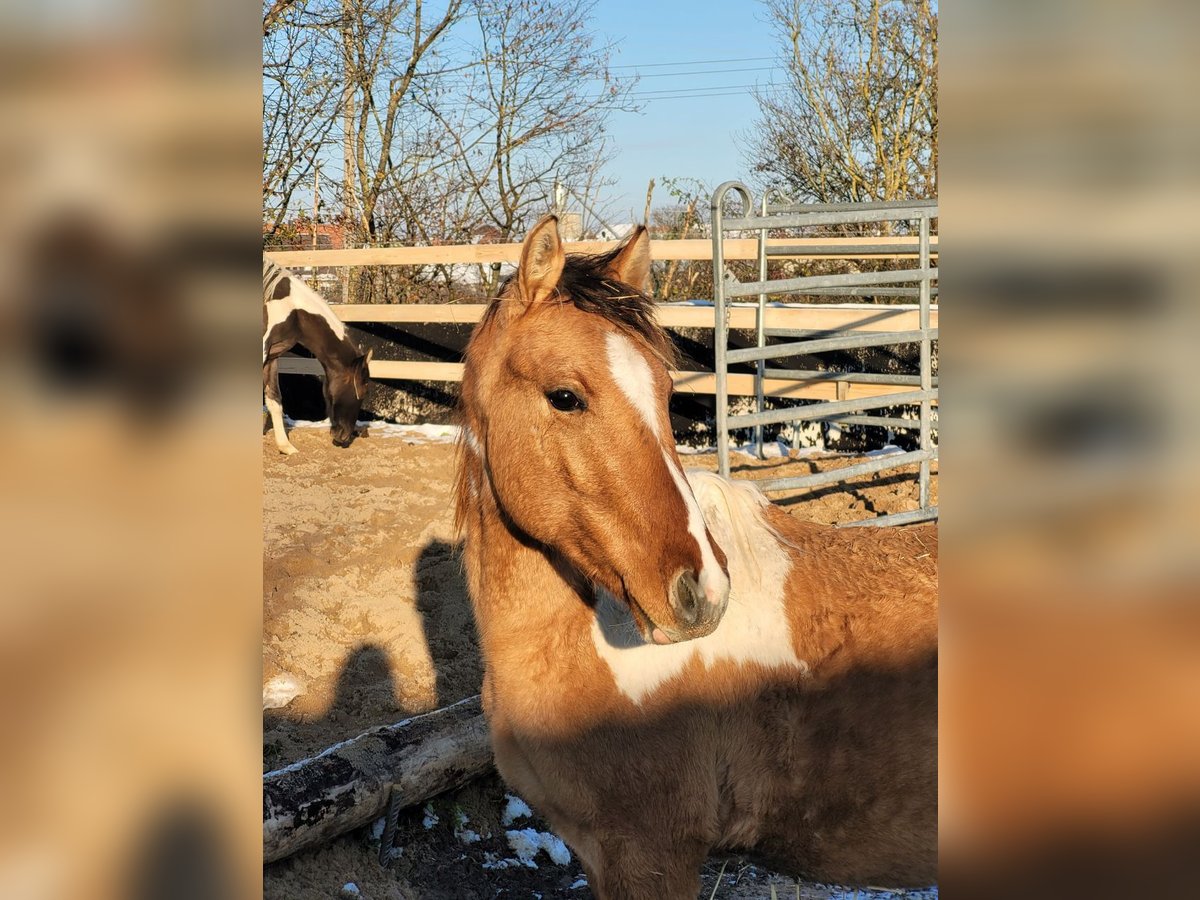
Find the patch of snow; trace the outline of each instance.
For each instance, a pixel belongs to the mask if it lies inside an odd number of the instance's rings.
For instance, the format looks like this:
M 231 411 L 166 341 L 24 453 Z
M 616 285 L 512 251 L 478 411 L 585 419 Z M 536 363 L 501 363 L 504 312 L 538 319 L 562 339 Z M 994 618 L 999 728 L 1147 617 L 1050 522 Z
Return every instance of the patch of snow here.
M 404 424 L 381 421 L 359 421 L 355 422 L 358 429 L 368 429 L 371 437 L 402 438 L 414 441 L 433 443 L 452 443 L 457 440 L 459 433 L 459 426 L 430 424 Z M 285 417 L 285 424 L 290 428 L 330 428 L 330 422 L 328 418 L 320 420 L 295 420 Z
M 263 710 L 284 708 L 297 697 L 305 693 L 307 686 L 304 681 L 289 673 L 285 673 L 269 680 L 263 688 Z
M 424 816 L 422 822 L 423 827 L 428 831 L 438 824 L 440 820 L 434 811 L 431 804 L 427 804 L 424 808 Z
M 505 869 L 518 866 L 525 865 L 532 868 L 537 868 L 536 863 L 523 864 L 519 859 L 512 858 L 498 859 L 495 853 L 485 852 L 485 857 L 481 868 L 488 869 Z
M 586 877 L 582 876 L 570 885 L 568 889 L 573 890 L 580 889 L 586 887 L 588 883 Z
M 358 886 L 352 882 L 348 882 L 343 885 L 341 889 L 342 896 L 348 898 L 356 898 L 361 896 L 361 892 Z
M 454 835 L 461 842 L 467 844 L 475 843 L 481 841 L 481 836 L 475 831 L 464 827 L 471 822 L 469 818 L 461 808 L 456 807 L 454 811 Z
M 825 453 L 821 448 L 815 447 L 793 448 L 786 442 L 782 440 L 764 441 L 764 457 L 769 458 L 787 457 L 800 458 Z M 716 445 L 708 445 L 696 447 L 677 445 L 676 450 L 680 456 L 688 455 L 711 454 L 716 453 Z M 757 445 L 752 442 L 739 445 L 733 445 L 729 448 L 731 453 L 738 453 L 757 457 Z M 852 452 L 850 453 L 829 453 L 830 456 L 859 456 L 864 454 Z
M 506 794 L 507 803 L 502 814 L 502 824 L 506 826 L 511 825 L 520 818 L 532 817 L 532 812 L 529 806 L 520 798 L 512 794 Z
M 381 841 L 386 825 L 386 817 L 381 817 L 372 823 L 370 834 L 372 840 L 377 841 Z
M 553 862 L 559 865 L 568 865 L 571 859 L 571 854 L 563 841 L 555 835 L 527 828 L 518 830 L 510 830 L 505 833 L 508 843 L 522 863 L 531 867 L 536 867 L 534 860 L 539 851 L 544 850 Z
M 412 441 L 431 443 L 454 443 L 458 438 L 460 430 L 458 426 L 425 424 L 421 425 L 412 425 L 383 422 L 372 422 L 358 424 L 368 427 L 371 437 L 402 438 Z

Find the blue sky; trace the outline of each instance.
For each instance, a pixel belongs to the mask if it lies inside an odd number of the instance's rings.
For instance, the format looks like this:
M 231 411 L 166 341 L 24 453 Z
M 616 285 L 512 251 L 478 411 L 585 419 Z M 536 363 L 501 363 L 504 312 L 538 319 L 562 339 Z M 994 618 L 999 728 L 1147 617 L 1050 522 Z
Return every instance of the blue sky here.
M 775 66 L 780 46 L 763 20 L 762 5 L 754 0 L 597 0 L 593 18 L 594 28 L 615 43 L 614 74 L 625 75 L 638 71 L 643 76 L 635 91 L 641 93 L 685 90 L 698 94 L 723 93 L 728 95 L 648 100 L 642 113 L 616 113 L 610 121 L 610 139 L 616 153 L 607 173 L 618 179 L 604 203 L 622 221 L 641 218 L 648 179 L 666 176 L 702 178 L 711 188 L 721 181 L 749 176 L 738 135 L 750 129 L 758 111 L 750 88 L 729 92 L 716 89 L 781 81 L 785 73 Z M 656 186 L 655 206 L 669 202 L 668 195 Z M 695 63 L 670 67 L 663 63 Z

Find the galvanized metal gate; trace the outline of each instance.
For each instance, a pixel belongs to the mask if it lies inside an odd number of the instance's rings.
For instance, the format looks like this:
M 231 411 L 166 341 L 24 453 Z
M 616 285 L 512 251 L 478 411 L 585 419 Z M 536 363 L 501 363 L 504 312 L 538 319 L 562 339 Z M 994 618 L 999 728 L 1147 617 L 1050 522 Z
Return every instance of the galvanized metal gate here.
M 931 266 L 931 220 L 939 215 L 937 200 L 847 204 L 771 204 L 765 195 L 756 215 L 749 187 L 731 180 L 717 187 L 711 202 L 715 320 L 716 431 L 720 474 L 730 477 L 730 430 L 752 428 L 761 455 L 763 425 L 818 420 L 848 424 L 875 425 L 898 430 L 913 428 L 912 419 L 858 415 L 863 411 L 919 403 L 919 450 L 878 457 L 836 470 L 756 482 L 757 486 L 768 491 L 825 485 L 903 465 L 918 463 L 919 509 L 868 519 L 851 525 L 895 525 L 935 519 L 939 512 L 930 500 L 930 462 L 939 456 L 932 439 L 932 408 L 939 396 L 932 370 L 931 343 L 939 334 L 929 325 L 938 269 Z M 767 258 L 795 254 L 797 248 L 768 243 L 768 233 L 820 226 L 904 221 L 917 223 L 919 268 L 892 271 L 768 279 Z M 916 297 L 919 329 L 905 331 L 869 332 L 847 329 L 818 332 L 766 327 L 767 297 L 780 294 Z M 831 372 L 766 368 L 766 361 L 805 354 L 913 342 L 921 344 L 919 376 L 861 372 Z M 879 396 L 840 400 L 766 410 L 764 381 L 768 373 L 773 380 L 833 380 L 843 383 L 911 384 L 918 389 Z M 725 266 L 722 244 L 728 231 L 757 234 L 757 281 L 741 282 Z M 756 412 L 731 416 L 728 405 L 728 366 L 755 362 Z M 757 301 L 756 346 L 737 349 L 729 348 L 729 308 L 743 298 Z M 730 193 L 741 196 L 742 214 L 727 218 L 723 204 Z M 784 343 L 767 344 L 767 338 L 796 338 Z M 861 249 L 863 253 L 887 251 L 870 245 Z M 820 252 L 808 245 L 803 252 Z

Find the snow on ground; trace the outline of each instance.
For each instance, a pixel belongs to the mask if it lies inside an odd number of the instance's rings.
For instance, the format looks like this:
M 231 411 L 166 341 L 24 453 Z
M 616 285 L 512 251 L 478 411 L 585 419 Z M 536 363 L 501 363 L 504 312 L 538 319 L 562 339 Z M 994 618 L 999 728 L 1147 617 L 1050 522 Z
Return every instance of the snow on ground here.
M 470 820 L 466 813 L 460 809 L 456 808 L 454 815 L 455 824 L 453 832 L 455 836 L 461 843 L 468 844 L 477 843 L 483 839 L 480 834 L 474 830 L 466 827 L 470 822 Z
M 511 794 L 506 794 L 506 805 L 502 815 L 502 825 L 509 826 L 513 824 L 520 818 L 532 817 L 532 812 L 530 808 L 521 798 Z
M 356 422 L 356 427 L 369 429 L 371 437 L 396 437 L 428 443 L 452 443 L 456 441 L 460 430 L 458 426 L 452 425 L 424 424 L 399 424 L 380 420 L 372 421 L 360 421 Z M 294 420 L 285 416 L 285 423 L 289 429 L 296 428 L 330 428 L 330 419 L 316 420 Z
M 423 811 L 424 815 L 422 822 L 423 827 L 427 830 L 433 829 L 439 822 L 439 818 L 434 811 L 431 803 L 426 805 Z
M 356 426 L 369 429 L 371 437 L 400 438 L 416 443 L 450 444 L 457 440 L 460 430 L 458 426 L 430 424 L 411 425 L 379 421 L 359 421 Z M 828 452 L 819 447 L 792 448 L 785 440 L 764 441 L 764 458 L 802 458 L 816 454 L 829 455 L 880 456 L 903 452 L 900 448 L 890 444 L 877 450 L 842 454 Z M 285 418 L 288 428 L 328 428 L 330 424 L 328 419 L 316 421 Z M 676 450 L 682 456 L 716 453 L 715 445 L 696 447 L 677 445 Z M 753 442 L 729 447 L 731 452 L 757 457 L 757 446 Z
M 506 832 L 507 841 L 521 862 L 528 867 L 536 867 L 535 857 L 543 849 L 553 862 L 559 865 L 568 865 L 571 859 L 571 855 L 564 842 L 555 835 L 530 828 L 516 830 L 510 830 Z
M 289 673 L 285 673 L 269 680 L 263 687 L 263 710 L 280 709 L 287 706 L 292 700 L 301 695 L 308 689 L 304 681 Z

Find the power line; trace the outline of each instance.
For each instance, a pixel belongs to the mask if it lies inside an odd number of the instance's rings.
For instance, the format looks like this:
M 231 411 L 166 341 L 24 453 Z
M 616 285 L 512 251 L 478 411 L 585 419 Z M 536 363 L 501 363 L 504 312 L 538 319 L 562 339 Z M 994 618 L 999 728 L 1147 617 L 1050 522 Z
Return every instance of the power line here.
M 775 58 L 770 56 L 759 57 L 716 59 L 710 58 L 695 60 L 666 63 L 642 64 L 625 64 L 608 66 L 613 69 L 640 68 L 653 68 L 708 64 L 713 64 L 770 60 Z
M 733 96 L 739 96 L 747 94 L 748 90 L 731 90 L 722 92 L 706 93 L 680 94 L 674 94 L 662 96 L 656 96 L 643 98 L 646 103 L 662 100 L 668 100 L 698 98 Z
M 623 80 L 635 78 L 676 77 L 695 75 L 702 75 L 779 70 L 780 66 L 769 66 L 765 67 L 756 67 L 725 69 L 696 70 L 680 72 L 660 73 L 653 73 L 645 75 L 618 76 Z
M 648 97 L 659 94 L 691 93 L 697 91 L 720 91 L 749 88 L 768 87 L 777 86 L 772 84 L 756 84 L 724 85 L 716 85 L 700 86 L 693 88 L 673 88 L 642 92 L 634 91 L 628 95 L 633 98 Z

